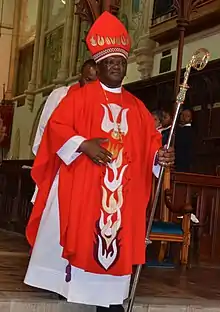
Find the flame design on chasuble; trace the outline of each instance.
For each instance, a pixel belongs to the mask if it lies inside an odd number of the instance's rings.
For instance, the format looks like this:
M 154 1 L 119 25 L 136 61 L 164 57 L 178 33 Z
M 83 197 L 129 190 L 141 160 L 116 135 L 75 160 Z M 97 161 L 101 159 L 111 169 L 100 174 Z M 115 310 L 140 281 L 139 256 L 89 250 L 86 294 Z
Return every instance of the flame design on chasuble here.
M 120 241 L 118 237 L 121 229 L 121 223 L 122 219 L 121 210 L 124 202 L 123 193 L 123 178 L 128 166 L 123 158 L 123 136 L 127 135 L 128 131 L 127 114 L 129 109 L 124 109 L 120 106 L 116 104 L 109 104 L 107 105 L 101 104 L 104 111 L 104 116 L 101 125 L 101 129 L 105 132 L 111 135 L 112 139 L 109 143 L 108 150 L 113 154 L 113 161 L 106 166 L 104 176 L 101 187 L 102 197 L 100 211 L 100 217 L 96 224 L 96 234 L 95 232 L 96 241 L 94 250 L 95 254 L 95 258 L 99 265 L 106 270 L 112 267 L 117 262 L 120 251 Z

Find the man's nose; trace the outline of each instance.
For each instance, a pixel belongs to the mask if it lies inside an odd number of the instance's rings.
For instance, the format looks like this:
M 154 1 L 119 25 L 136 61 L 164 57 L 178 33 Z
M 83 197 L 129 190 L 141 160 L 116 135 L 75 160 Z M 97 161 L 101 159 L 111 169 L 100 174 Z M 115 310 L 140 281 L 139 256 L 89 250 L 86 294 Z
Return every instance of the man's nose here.
M 120 63 L 115 63 L 113 67 L 115 69 L 120 69 Z

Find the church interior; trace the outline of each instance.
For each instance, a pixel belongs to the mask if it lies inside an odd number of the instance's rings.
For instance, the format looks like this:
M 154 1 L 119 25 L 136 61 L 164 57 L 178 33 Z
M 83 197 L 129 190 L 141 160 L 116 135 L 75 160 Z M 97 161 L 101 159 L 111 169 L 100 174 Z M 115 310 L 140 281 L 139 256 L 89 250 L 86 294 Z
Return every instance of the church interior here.
M 183 81 L 186 67 L 195 52 L 202 48 L 210 53 L 210 58 L 206 67 L 201 70 L 192 69 L 189 78 L 184 107 L 192 112 L 192 126 L 196 137 L 193 147 L 193 158 L 190 172 L 181 172 L 166 168 L 159 200 L 150 238 L 152 243 L 147 250 L 147 259 L 143 269 L 137 291 L 136 309 L 153 312 L 192 311 L 220 311 L 220 122 L 220 0 L 78 0 L 0 0 L 0 123 L 0 312 L 51 311 L 77 311 L 84 308 L 72 307 L 55 294 L 29 287 L 22 283 L 30 254 L 30 249 L 25 238 L 25 229 L 32 209 L 31 200 L 35 186 L 30 174 L 34 159 L 32 148 L 38 125 L 47 97 L 55 89 L 61 86 L 68 86 L 78 81 L 82 65 L 90 56 L 85 43 L 85 38 L 91 25 L 102 12 L 109 11 L 120 19 L 130 34 L 132 41 L 132 46 L 128 61 L 127 73 L 123 83 L 124 88 L 143 101 L 150 112 L 157 110 L 175 111 L 177 94 Z M 150 211 L 157 182 L 153 179 L 152 196 L 148 210 Z

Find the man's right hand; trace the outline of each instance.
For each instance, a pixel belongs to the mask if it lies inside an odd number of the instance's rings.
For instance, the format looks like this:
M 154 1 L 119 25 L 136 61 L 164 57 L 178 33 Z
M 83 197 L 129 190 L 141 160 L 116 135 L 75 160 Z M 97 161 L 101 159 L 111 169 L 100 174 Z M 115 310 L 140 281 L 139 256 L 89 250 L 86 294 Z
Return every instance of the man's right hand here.
M 88 156 L 96 165 L 106 164 L 112 161 L 112 154 L 107 150 L 100 145 L 109 141 L 108 140 L 108 139 L 99 138 L 95 138 L 93 139 L 84 141 L 80 146 L 78 150 L 78 152 L 81 152 Z

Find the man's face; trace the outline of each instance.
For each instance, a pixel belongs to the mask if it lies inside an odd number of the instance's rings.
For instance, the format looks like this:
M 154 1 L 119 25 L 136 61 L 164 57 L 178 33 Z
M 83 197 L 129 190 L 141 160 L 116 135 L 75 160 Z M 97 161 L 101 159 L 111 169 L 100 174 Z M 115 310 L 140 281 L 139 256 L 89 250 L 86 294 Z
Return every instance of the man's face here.
M 162 120 L 161 122 L 163 127 L 167 127 L 171 125 L 172 121 L 172 119 L 171 115 L 167 112 L 162 112 Z
M 84 69 L 82 75 L 81 80 L 81 84 L 84 85 L 90 82 L 98 80 L 97 79 L 97 71 L 96 67 L 92 66 L 88 64 Z
M 190 110 L 186 110 L 182 111 L 182 112 L 180 116 L 180 124 L 183 125 L 187 124 L 192 122 L 192 115 Z
M 161 123 L 159 117 L 155 114 L 153 114 L 153 116 L 155 123 L 155 127 L 158 128 L 159 127 Z
M 120 56 L 111 56 L 98 63 L 98 76 L 101 82 L 105 84 L 107 86 L 112 87 L 112 88 L 121 86 L 121 84 L 126 74 L 127 68 L 127 62 L 124 57 Z

